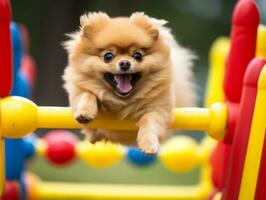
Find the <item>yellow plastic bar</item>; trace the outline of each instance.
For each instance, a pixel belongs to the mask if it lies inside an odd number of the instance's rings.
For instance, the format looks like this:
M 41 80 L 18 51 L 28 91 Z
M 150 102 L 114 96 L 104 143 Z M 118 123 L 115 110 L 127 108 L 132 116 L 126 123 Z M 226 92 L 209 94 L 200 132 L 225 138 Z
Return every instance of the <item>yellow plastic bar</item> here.
M 213 186 L 211 177 L 212 173 L 210 158 L 214 148 L 215 148 L 217 142 L 211 138 L 207 136 L 203 139 L 203 140 L 199 148 L 197 153 L 200 154 L 201 159 L 201 164 L 200 180 L 199 185 L 205 185 L 203 189 L 202 187 L 202 191 L 205 187 L 205 193 L 209 195 L 210 195 L 213 190 Z
M 256 49 L 256 57 L 258 57 L 265 58 L 266 60 L 266 26 L 265 26 L 261 24 L 260 24 L 258 28 L 257 42 Z
M 230 41 L 228 37 L 218 37 L 220 38 L 216 39 L 211 48 L 209 57 L 210 65 L 208 76 L 206 90 L 205 101 L 204 103 L 205 107 L 210 107 L 213 103 L 217 102 L 221 102 L 224 101 L 223 83 L 224 77 L 225 63 L 228 52 L 229 51 Z
M 45 106 L 42 106 L 38 107 L 38 127 L 41 128 L 63 128 L 61 127 L 68 128 L 80 128 L 80 126 L 73 120 L 71 109 L 68 107 L 53 107 Z
M 29 100 L 21 97 L 8 97 L 1 100 L 0 103 L 1 117 L 0 128 L 4 137 L 11 138 L 17 138 L 22 137 L 38 128 L 81 128 L 75 121 L 69 107 L 39 107 Z M 173 122 L 170 128 L 172 129 L 187 130 L 203 130 L 208 132 L 211 137 L 219 140 L 223 139 L 226 128 L 227 116 L 227 108 L 225 104 L 221 103 L 217 103 L 209 108 L 177 108 L 173 110 Z M 136 130 L 137 128 L 134 121 L 127 119 L 122 121 L 118 121 L 111 116 L 100 116 L 88 125 L 89 127 L 116 130 Z
M 39 107 L 38 108 L 38 128 L 81 128 L 81 126 L 74 120 L 71 109 L 68 107 L 57 107 L 41 106 Z M 102 116 L 104 115 L 98 117 L 101 119 L 95 119 L 89 126 L 89 127 L 94 128 L 102 128 L 112 130 L 136 130 L 137 128 L 132 121 L 131 121 L 127 119 L 123 120 L 123 122 L 118 124 L 118 123 L 117 119 L 107 115 Z
M 4 189 L 5 173 L 5 162 L 4 145 L 4 141 L 2 137 L 2 132 L 0 128 L 0 196 L 3 194 Z M 0 126 L 1 128 L 1 108 L 0 110 Z M 0 101 L 1 103 L 1 99 L 0 97 Z
M 255 199 L 256 186 L 259 172 L 260 164 L 263 148 L 265 138 L 266 124 L 265 112 L 266 92 L 266 64 L 261 73 L 259 80 L 258 86 L 258 90 L 253 118 L 251 128 L 247 150 L 244 166 L 239 196 L 238 200 L 251 200 Z
M 174 122 L 170 128 L 175 129 L 179 129 L 181 128 L 185 130 L 207 130 L 209 125 L 210 111 L 209 109 L 199 108 L 179 108 L 173 110 Z M 38 124 L 38 128 L 80 128 L 80 125 L 74 121 L 70 107 L 39 107 Z M 99 116 L 100 120 L 96 119 L 90 125 L 91 128 L 101 128 L 113 130 L 137 130 L 135 123 L 127 119 L 123 120 L 123 122 L 118 124 L 117 119 L 110 117 L 112 116 Z
M 4 141 L 0 136 L 0 196 L 2 195 L 4 190 L 5 174 L 5 161 L 4 146 Z M 1 132 L 0 135 L 1 137 Z
M 158 186 L 136 185 L 114 184 L 110 185 L 104 184 L 82 184 L 78 183 L 72 184 L 71 183 L 45 182 L 38 181 L 35 186 L 34 193 L 33 197 L 28 200 L 43 200 L 71 200 L 75 199 L 82 200 L 134 200 L 195 200 L 206 199 L 209 194 L 204 191 L 209 191 L 206 185 L 192 186 Z

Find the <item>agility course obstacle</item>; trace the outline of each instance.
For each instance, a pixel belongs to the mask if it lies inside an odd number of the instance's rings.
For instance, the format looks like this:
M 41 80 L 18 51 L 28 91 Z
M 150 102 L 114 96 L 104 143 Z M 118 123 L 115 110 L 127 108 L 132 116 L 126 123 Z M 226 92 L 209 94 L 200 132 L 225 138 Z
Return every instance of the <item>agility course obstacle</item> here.
M 163 145 L 158 155 L 159 160 L 170 170 L 179 172 L 189 171 L 197 166 L 201 166 L 200 181 L 196 186 L 151 186 L 129 185 L 81 184 L 43 182 L 33 175 L 27 175 L 21 180 L 21 173 L 25 175 L 24 170 L 19 170 L 18 184 L 6 181 L 5 174 L 10 168 L 5 169 L 5 163 L 13 162 L 9 149 L 4 147 L 3 139 L 14 138 L 21 138 L 39 128 L 79 128 L 72 115 L 70 108 L 66 107 L 56 107 L 38 106 L 28 99 L 21 97 L 9 96 L 13 79 L 12 70 L 17 68 L 12 67 L 10 29 L 10 9 L 8 0 L 0 0 L 0 7 L 0 130 L 0 194 L 4 194 L 1 199 L 20 198 L 18 190 L 22 184 L 25 190 L 23 198 L 31 200 L 66 199 L 182 199 L 188 199 L 257 200 L 266 199 L 266 195 L 264 191 L 266 170 L 266 145 L 265 141 L 266 119 L 264 114 L 266 98 L 266 27 L 260 24 L 258 8 L 254 0 L 240 0 L 237 4 L 233 13 L 230 38 L 220 38 L 213 45 L 210 55 L 210 68 L 205 102 L 206 108 L 175 108 L 172 113 L 174 120 L 170 128 L 177 130 L 199 130 L 206 131 L 208 135 L 200 144 L 196 144 L 190 139 L 179 137 Z M 64 139 L 59 137 L 60 133 L 55 133 L 53 139 L 38 139 L 33 146 L 39 156 L 44 156 L 58 164 L 63 164 L 69 162 L 75 157 L 87 163 L 96 167 L 108 166 L 117 160 L 124 158 L 126 149 L 118 145 L 100 143 L 93 145 L 87 142 L 81 142 L 70 137 Z M 100 116 L 91 123 L 89 127 L 116 130 L 136 130 L 135 122 L 130 119 L 119 121 L 108 116 Z M 58 142 L 63 145 L 63 150 L 54 149 L 51 141 Z M 111 158 L 108 163 L 103 161 L 108 154 Z M 15 147 L 7 143 L 7 147 L 15 150 Z M 20 165 L 24 162 L 24 158 L 20 158 Z M 16 55 L 13 43 L 13 55 Z M 179 167 L 181 162 L 184 167 Z M 11 191 L 7 195 L 7 190 Z

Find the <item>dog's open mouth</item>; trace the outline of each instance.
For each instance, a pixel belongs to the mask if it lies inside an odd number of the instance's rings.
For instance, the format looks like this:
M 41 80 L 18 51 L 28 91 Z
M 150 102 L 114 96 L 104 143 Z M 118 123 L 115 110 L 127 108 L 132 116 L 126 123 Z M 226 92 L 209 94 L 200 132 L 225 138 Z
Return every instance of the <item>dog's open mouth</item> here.
M 141 77 L 140 73 L 128 74 L 118 74 L 106 73 L 105 72 L 104 77 L 109 84 L 113 87 L 118 95 L 124 97 L 130 94 L 133 90 L 136 83 L 140 78 Z

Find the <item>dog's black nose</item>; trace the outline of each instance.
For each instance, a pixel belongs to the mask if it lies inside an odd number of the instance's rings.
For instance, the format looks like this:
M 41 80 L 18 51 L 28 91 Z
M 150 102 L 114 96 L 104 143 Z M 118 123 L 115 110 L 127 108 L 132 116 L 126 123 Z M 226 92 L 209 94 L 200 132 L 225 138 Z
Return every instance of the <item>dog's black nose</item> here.
M 119 66 L 122 71 L 127 71 L 129 68 L 130 70 L 131 64 L 128 60 L 123 60 L 119 62 Z

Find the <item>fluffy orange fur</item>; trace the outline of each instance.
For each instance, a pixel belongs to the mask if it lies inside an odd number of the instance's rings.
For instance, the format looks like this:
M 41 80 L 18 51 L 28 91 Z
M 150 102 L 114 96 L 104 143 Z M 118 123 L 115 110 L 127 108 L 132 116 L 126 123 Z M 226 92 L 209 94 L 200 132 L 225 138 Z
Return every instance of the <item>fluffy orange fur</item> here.
M 143 13 L 134 13 L 129 17 L 110 18 L 107 14 L 100 12 L 96 13 L 90 13 L 80 17 L 80 30 L 70 35 L 70 39 L 63 44 L 68 52 L 68 65 L 64 72 L 63 78 L 65 82 L 64 86 L 69 95 L 69 100 L 74 116 L 78 122 L 84 125 L 83 131 L 88 135 L 90 140 L 94 141 L 102 139 L 109 139 L 117 142 L 126 143 L 133 143 L 137 142 L 138 147 L 144 152 L 148 154 L 154 154 L 158 152 L 160 142 L 165 136 L 171 120 L 171 111 L 175 106 L 180 107 L 193 105 L 196 97 L 192 78 L 191 65 L 194 57 L 192 53 L 178 45 L 171 34 L 169 29 L 165 27 L 166 21 L 148 17 Z M 113 132 L 105 130 L 90 130 L 85 126 L 100 113 L 110 113 L 119 119 L 130 117 L 136 119 L 139 129 L 137 133 L 127 132 L 125 133 Z M 104 78 L 104 74 L 108 73 L 115 74 L 120 73 L 119 64 L 122 60 L 128 60 L 131 64 L 130 73 L 140 73 L 140 78 L 136 82 L 132 90 L 128 95 L 122 96 L 118 94 L 114 87 Z M 107 52 L 111 52 L 114 57 L 110 62 L 105 62 L 104 57 Z M 131 57 L 137 51 L 143 56 L 141 61 Z

